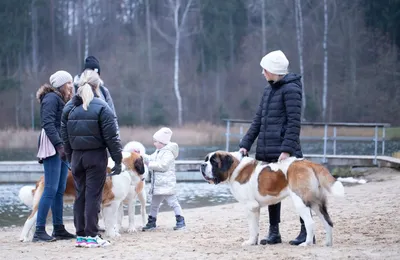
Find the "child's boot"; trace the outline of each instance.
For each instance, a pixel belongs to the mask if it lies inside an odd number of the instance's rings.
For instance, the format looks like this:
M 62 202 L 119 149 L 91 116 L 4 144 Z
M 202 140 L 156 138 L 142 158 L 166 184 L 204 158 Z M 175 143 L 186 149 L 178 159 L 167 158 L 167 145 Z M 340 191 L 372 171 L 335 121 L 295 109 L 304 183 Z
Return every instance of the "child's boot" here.
M 156 218 L 155 218 L 150 215 L 148 217 L 148 222 L 145 227 L 142 228 L 142 231 L 147 231 L 152 230 L 156 228 Z
M 186 227 L 184 217 L 179 215 L 176 215 L 176 226 L 172 229 L 176 230 L 180 230 L 185 228 Z

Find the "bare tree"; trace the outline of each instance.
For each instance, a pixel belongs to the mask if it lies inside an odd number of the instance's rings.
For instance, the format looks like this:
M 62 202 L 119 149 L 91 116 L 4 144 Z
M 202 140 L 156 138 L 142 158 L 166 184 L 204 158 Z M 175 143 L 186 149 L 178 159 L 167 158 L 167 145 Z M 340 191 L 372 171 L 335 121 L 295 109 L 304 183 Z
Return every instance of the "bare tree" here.
M 183 123 L 183 118 L 182 99 L 179 86 L 179 69 L 180 53 L 180 49 L 181 39 L 189 35 L 185 30 L 185 26 L 187 18 L 188 13 L 192 5 L 193 0 L 188 0 L 186 4 L 182 6 L 182 0 L 168 0 L 168 6 L 172 12 L 173 16 L 173 28 L 175 33 L 175 37 L 171 37 L 169 36 L 159 28 L 156 22 L 154 22 L 154 27 L 160 34 L 163 38 L 169 42 L 174 44 L 174 87 L 175 95 L 177 99 L 178 115 L 178 123 L 180 127 Z
M 328 26 L 328 15 L 327 0 L 324 0 L 324 33 L 323 42 L 324 58 L 323 79 L 323 83 L 322 104 L 322 115 L 323 121 L 326 121 L 327 109 L 327 102 L 328 82 L 328 53 L 327 46 Z
M 32 16 L 31 14 L 32 30 L 31 32 L 32 36 L 32 70 L 35 77 L 37 77 L 39 64 L 38 49 L 38 22 L 37 13 L 36 0 L 32 0 L 31 4 L 31 8 Z
M 304 34 L 303 31 L 303 18 L 301 4 L 301 0 L 295 0 L 295 13 L 297 44 L 299 56 L 299 60 L 300 72 L 302 76 L 301 80 L 303 88 L 302 89 L 302 111 L 301 109 L 302 121 L 306 120 L 305 119 L 306 97 L 305 93 L 304 76 L 303 54 L 303 46 L 304 48 L 303 41 Z
M 261 0 L 261 20 L 262 38 L 262 55 L 265 55 L 267 51 L 266 34 L 266 21 L 265 14 L 266 16 L 265 9 L 265 1 L 267 0 Z

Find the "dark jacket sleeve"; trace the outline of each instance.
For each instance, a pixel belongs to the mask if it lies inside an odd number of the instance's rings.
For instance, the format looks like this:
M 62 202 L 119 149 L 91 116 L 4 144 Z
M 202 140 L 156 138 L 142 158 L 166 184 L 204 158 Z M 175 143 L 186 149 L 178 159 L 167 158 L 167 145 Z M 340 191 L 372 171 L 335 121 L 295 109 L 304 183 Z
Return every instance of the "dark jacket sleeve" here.
M 117 114 L 115 110 L 115 108 L 112 97 L 109 91 L 105 86 L 101 86 L 101 90 L 104 96 L 106 102 L 111 109 L 114 115 L 114 116 L 116 123 L 116 124 L 118 135 L 119 137 L 119 127 L 117 118 Z
M 109 107 L 105 106 L 102 110 L 100 114 L 100 126 L 104 140 L 105 140 L 107 147 L 110 153 L 111 157 L 116 164 L 120 164 L 122 161 L 122 147 L 117 130 L 117 126 L 115 118 L 113 113 Z
M 298 141 L 300 136 L 301 122 L 301 117 L 302 95 L 302 89 L 296 84 L 293 83 L 286 85 L 283 91 L 283 99 L 287 115 L 287 125 L 286 130 L 284 135 L 284 139 L 281 146 L 281 152 L 286 152 L 290 154 L 290 155 L 294 155 L 296 151 L 296 147 L 298 146 Z
M 248 152 L 251 148 L 251 147 L 255 140 L 258 136 L 260 131 L 261 123 L 262 112 L 264 100 L 265 92 L 264 93 L 262 97 L 258 108 L 255 116 L 254 117 L 250 127 L 243 138 L 242 139 L 239 145 L 240 148 L 245 148 Z
M 55 147 L 63 143 L 60 136 L 56 128 L 56 117 L 59 104 L 57 103 L 59 102 L 58 98 L 55 93 L 49 93 L 44 96 L 44 97 L 41 103 L 41 126 L 45 131 L 50 141 L 53 145 Z
M 72 102 L 68 102 L 64 108 L 62 113 L 61 120 L 61 137 L 64 145 L 64 149 L 66 154 L 69 155 L 72 153 L 71 145 L 69 141 L 68 131 L 67 126 L 69 113 L 70 113 L 73 107 Z

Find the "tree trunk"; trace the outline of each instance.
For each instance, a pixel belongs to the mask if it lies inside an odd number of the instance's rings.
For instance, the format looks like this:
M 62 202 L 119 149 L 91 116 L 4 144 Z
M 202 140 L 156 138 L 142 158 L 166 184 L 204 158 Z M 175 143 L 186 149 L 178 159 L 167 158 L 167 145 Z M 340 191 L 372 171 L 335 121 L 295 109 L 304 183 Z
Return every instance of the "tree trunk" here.
M 84 10 L 83 16 L 84 28 L 84 58 L 88 57 L 89 49 L 89 19 L 91 15 L 90 9 L 91 7 L 91 1 L 85 1 L 82 3 Z
M 50 4 L 50 8 L 51 24 L 51 34 L 52 52 L 52 61 L 54 61 L 55 57 L 55 23 L 55 11 L 54 0 L 51 0 Z
M 182 117 L 183 110 L 182 112 L 182 101 L 179 86 L 179 61 L 180 55 L 179 51 L 180 43 L 180 35 L 179 28 L 176 32 L 175 47 L 174 67 L 174 86 L 175 94 L 177 99 L 178 115 L 178 125 L 182 127 L 183 122 Z
M 301 0 L 295 0 L 295 8 L 296 26 L 297 44 L 299 56 L 299 62 L 301 77 L 302 75 L 301 82 L 303 87 L 302 88 L 302 106 L 301 113 L 302 121 L 305 121 L 306 96 L 305 93 L 304 76 L 303 55 L 303 35 L 304 37 L 303 30 L 303 21 L 301 4 Z
M 32 0 L 31 5 L 31 9 L 32 13 L 31 17 L 32 25 L 32 71 L 35 77 L 37 77 L 38 71 L 38 41 L 37 28 L 38 26 L 37 15 L 36 0 Z
M 261 14 L 262 38 L 262 55 L 266 55 L 267 50 L 266 30 L 265 7 L 265 1 L 267 0 L 261 0 L 262 7 L 261 8 Z
M 327 104 L 328 84 L 328 53 L 327 46 L 328 26 L 328 15 L 327 4 L 327 0 L 324 0 L 324 32 L 323 43 L 324 57 L 323 78 L 323 84 L 322 105 L 322 117 L 324 122 L 326 121 L 327 117 Z
M 149 0 L 145 0 L 146 10 L 146 23 L 147 41 L 147 50 L 148 62 L 149 70 L 151 74 L 153 73 L 152 56 L 152 44 L 151 33 L 150 14 L 150 9 Z

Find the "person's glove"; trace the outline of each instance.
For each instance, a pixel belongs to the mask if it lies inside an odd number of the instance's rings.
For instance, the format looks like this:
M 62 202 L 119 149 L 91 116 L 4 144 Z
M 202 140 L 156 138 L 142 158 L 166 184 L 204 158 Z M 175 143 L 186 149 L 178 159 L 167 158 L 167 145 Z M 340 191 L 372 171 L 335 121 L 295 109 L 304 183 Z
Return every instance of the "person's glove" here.
M 61 158 L 61 160 L 65 162 L 66 160 L 67 162 L 67 158 L 64 148 L 65 147 L 61 144 L 57 146 L 56 149 L 60 158 Z
M 118 175 L 120 174 L 122 170 L 122 166 L 120 162 L 119 164 L 115 164 L 115 165 L 111 170 L 111 174 L 110 172 L 109 176 Z

